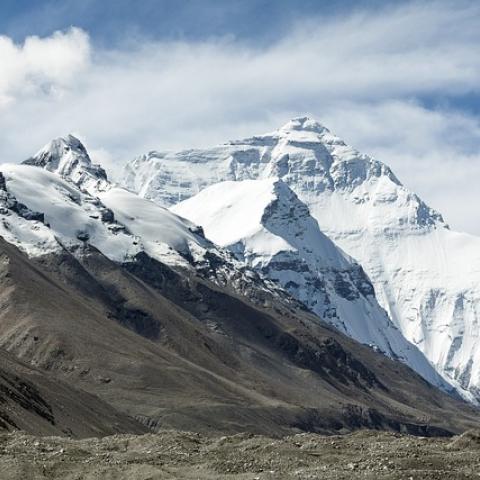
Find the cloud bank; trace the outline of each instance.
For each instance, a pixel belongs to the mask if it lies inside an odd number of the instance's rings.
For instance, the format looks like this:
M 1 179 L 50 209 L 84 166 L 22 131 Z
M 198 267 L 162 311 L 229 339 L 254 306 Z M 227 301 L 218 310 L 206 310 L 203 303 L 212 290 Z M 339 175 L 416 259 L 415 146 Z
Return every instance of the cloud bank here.
M 442 212 L 453 227 L 480 235 L 480 214 L 477 209 L 480 166 L 480 124 L 479 117 L 463 108 L 462 98 L 480 96 L 480 31 L 478 27 L 480 7 L 473 3 L 422 2 L 329 18 L 313 18 L 300 21 L 278 41 L 257 47 L 228 38 L 215 38 L 201 42 L 144 41 L 131 39 L 120 51 L 93 46 L 86 32 L 73 28 L 43 38 L 29 37 L 20 45 L 5 36 L 0 38 L 0 161 L 19 161 L 30 155 L 51 138 L 72 132 L 84 139 L 96 158 L 105 162 L 113 174 L 125 160 L 151 149 L 172 149 L 211 145 L 230 139 L 273 130 L 295 115 L 311 114 L 349 143 L 391 165 L 403 182 L 417 191 L 431 205 Z

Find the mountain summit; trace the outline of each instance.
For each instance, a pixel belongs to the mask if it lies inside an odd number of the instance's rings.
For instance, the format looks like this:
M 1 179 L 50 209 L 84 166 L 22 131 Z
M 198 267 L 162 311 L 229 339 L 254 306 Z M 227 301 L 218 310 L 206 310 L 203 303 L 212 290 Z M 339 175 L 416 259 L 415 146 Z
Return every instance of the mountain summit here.
M 68 135 L 53 140 L 45 146 L 32 157 L 24 161 L 23 164 L 41 167 L 48 171 L 70 179 L 78 185 L 85 188 L 92 187 L 100 188 L 105 187 L 107 176 L 105 171 L 99 164 L 93 164 L 89 155 L 85 147 L 78 138 L 72 135 Z
M 313 118 L 306 116 L 302 117 L 297 117 L 292 119 L 279 129 L 279 132 L 300 131 L 308 131 L 313 132 L 319 134 L 330 133 L 330 131 L 324 126 Z
M 314 210 L 322 192 L 347 194 L 357 189 L 356 205 L 364 204 L 368 207 L 373 202 L 385 202 L 394 200 L 403 207 L 389 223 L 389 228 L 395 228 L 400 224 L 409 224 L 413 229 L 424 224 L 446 226 L 440 214 L 427 206 L 419 197 L 405 189 L 387 165 L 355 150 L 319 123 L 307 116 L 293 119 L 276 131 L 240 140 L 231 141 L 225 144 L 207 149 L 192 149 L 173 153 L 154 151 L 134 159 L 126 165 L 123 176 L 123 184 L 144 197 L 168 207 L 195 194 L 206 186 L 224 180 L 240 180 L 273 177 L 282 178 Z M 376 198 L 372 198 L 373 192 L 360 192 L 359 186 L 379 182 L 383 184 Z M 380 225 L 371 221 L 370 226 L 374 228 Z M 389 189 L 395 191 L 390 194 Z

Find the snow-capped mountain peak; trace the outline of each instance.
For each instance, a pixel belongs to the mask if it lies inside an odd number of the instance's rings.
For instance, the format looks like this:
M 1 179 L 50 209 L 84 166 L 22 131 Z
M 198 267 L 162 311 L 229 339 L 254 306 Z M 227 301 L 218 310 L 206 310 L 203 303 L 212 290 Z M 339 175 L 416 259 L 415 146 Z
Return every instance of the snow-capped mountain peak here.
M 87 151 L 77 138 L 70 136 L 52 141 L 33 157 L 22 165 L 2 164 L 0 171 L 0 235 L 7 241 L 15 245 L 30 257 L 37 257 L 66 250 L 81 256 L 95 248 L 112 261 L 121 264 L 155 260 L 168 265 L 172 268 L 200 276 L 220 285 L 226 285 L 261 305 L 271 297 L 283 299 L 287 304 L 296 305 L 295 301 L 276 285 L 235 260 L 231 253 L 220 249 L 205 237 L 201 228 L 191 222 L 156 204 L 110 182 L 101 167 L 92 163 Z
M 326 127 L 316 120 L 307 116 L 293 118 L 275 131 L 262 135 L 258 135 L 246 139 L 227 142 L 227 144 L 255 143 L 255 141 L 262 141 L 294 142 L 299 141 L 317 143 L 322 142 L 341 145 L 346 145 L 340 138 L 336 136 Z
M 237 181 L 279 178 L 307 205 L 311 215 L 318 223 L 321 231 L 361 264 L 374 284 L 377 298 L 407 339 L 419 347 L 439 372 L 480 398 L 480 255 L 480 238 L 450 231 L 442 216 L 401 183 L 387 165 L 350 147 L 320 124 L 306 116 L 292 120 L 276 131 L 210 148 L 173 152 L 157 152 L 135 158 L 125 168 L 123 185 L 161 205 L 171 206 L 191 198 L 208 187 L 222 181 Z
M 247 248 L 242 254 L 248 255 L 250 250 L 254 251 L 257 259 L 261 256 L 269 259 L 274 255 L 281 252 L 301 251 L 307 256 L 311 253 L 309 249 L 312 244 L 324 247 L 316 260 L 321 262 L 323 267 L 344 268 L 346 256 L 336 248 L 331 241 L 320 232 L 317 222 L 310 215 L 308 208 L 282 180 L 273 177 L 261 180 L 247 180 L 240 182 L 227 181 L 212 185 L 193 197 L 171 208 L 171 210 L 186 218 L 195 218 L 194 222 L 207 229 L 206 234 L 221 246 L 240 247 L 239 242 L 243 242 Z
M 273 178 L 259 180 L 229 181 L 221 182 L 208 187 L 195 196 L 174 206 L 170 210 L 200 225 L 204 230 L 206 236 L 222 247 L 228 247 L 239 259 L 260 270 L 269 271 L 275 262 L 277 269 L 301 272 L 311 271 L 314 276 L 327 270 L 345 271 L 351 269 L 362 270 L 355 262 L 320 231 L 317 221 L 311 216 L 308 208 L 282 180 Z M 365 295 L 372 295 L 374 290 L 365 276 L 365 284 L 360 285 Z M 299 299 L 308 305 L 318 303 L 311 295 Z M 319 307 L 320 317 L 324 314 L 323 306 Z M 295 282 L 290 279 L 287 283 L 293 286 Z
M 222 180 L 239 180 L 276 177 L 287 183 L 312 208 L 313 216 L 317 217 L 316 209 L 323 209 L 322 202 L 335 202 L 339 208 L 343 208 L 344 198 L 355 199 L 354 209 L 358 212 L 350 226 L 350 230 L 385 228 L 384 219 L 389 220 L 388 228 L 392 231 L 408 228 L 415 229 L 426 227 L 447 227 L 441 215 L 429 207 L 417 196 L 402 185 L 387 165 L 352 148 L 318 122 L 308 117 L 293 118 L 282 127 L 273 132 L 227 143 L 210 149 L 187 150 L 175 153 L 154 151 L 136 158 L 126 165 L 122 181 L 125 186 L 141 195 L 167 207 L 194 195 L 207 186 Z M 338 214 L 336 219 L 341 222 L 345 217 Z M 388 211 L 395 208 L 395 216 Z M 382 217 L 378 222 L 376 216 Z
M 345 147 L 350 149 L 341 138 L 337 136 L 321 123 L 311 117 L 306 116 L 302 117 L 297 117 L 292 119 L 270 135 L 278 138 L 280 143 L 309 143 L 313 144 L 318 143 L 331 145 L 335 145 L 338 147 Z
M 69 179 L 86 190 L 92 189 L 104 189 L 107 184 L 107 176 L 105 170 L 99 165 L 93 163 L 85 147 L 80 140 L 70 134 L 65 137 L 60 137 L 53 140 L 46 145 L 32 157 L 23 162 L 23 164 L 41 167 L 64 178 Z

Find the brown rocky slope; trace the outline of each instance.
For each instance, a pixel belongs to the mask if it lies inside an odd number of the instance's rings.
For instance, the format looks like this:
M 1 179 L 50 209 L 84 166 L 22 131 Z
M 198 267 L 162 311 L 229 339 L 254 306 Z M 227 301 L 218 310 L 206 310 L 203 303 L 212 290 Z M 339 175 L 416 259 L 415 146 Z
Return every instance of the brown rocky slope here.
M 114 264 L 93 248 L 30 260 L 13 246 L 2 241 L 0 269 L 0 346 L 16 357 L 42 371 L 52 383 L 60 381 L 97 397 L 123 414 L 132 416 L 153 430 L 172 428 L 202 432 L 251 432 L 276 436 L 301 431 L 330 433 L 349 431 L 364 427 L 430 435 L 448 435 L 478 425 L 478 410 L 435 389 L 407 367 L 349 339 L 323 324 L 305 311 L 265 299 L 261 307 L 192 273 L 175 271 L 143 254 L 124 266 Z M 33 423 L 27 430 L 35 433 L 42 432 Z

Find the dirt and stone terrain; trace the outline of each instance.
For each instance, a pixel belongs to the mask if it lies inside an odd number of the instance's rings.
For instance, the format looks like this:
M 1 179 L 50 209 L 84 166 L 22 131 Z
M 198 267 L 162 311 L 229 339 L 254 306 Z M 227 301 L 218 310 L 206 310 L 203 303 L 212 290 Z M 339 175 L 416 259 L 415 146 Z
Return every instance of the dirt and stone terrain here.
M 17 433 L 1 434 L 0 439 L 0 477 L 4 480 L 54 480 L 111 480 L 118 479 L 141 480 L 172 479 L 236 479 L 241 480 L 294 479 L 393 479 L 480 479 L 480 432 L 470 431 L 453 438 L 429 438 L 362 430 L 348 435 L 326 436 L 314 434 L 297 434 L 279 439 L 248 434 L 217 437 L 174 431 L 162 431 L 156 434 L 135 435 L 118 435 L 95 439 L 74 440 L 57 437 L 35 437 Z

